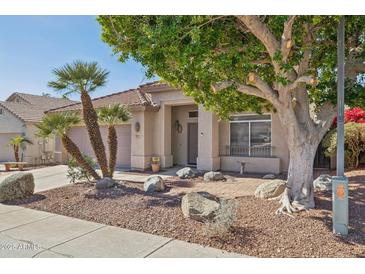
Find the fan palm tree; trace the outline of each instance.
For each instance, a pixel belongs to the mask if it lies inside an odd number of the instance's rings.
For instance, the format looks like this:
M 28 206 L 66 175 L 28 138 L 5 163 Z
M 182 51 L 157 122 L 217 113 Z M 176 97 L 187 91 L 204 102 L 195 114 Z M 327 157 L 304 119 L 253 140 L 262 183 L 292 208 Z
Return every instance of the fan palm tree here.
M 80 61 L 76 61 L 71 64 L 67 64 L 60 68 L 52 70 L 56 77 L 56 80 L 48 82 L 48 86 L 52 88 L 66 96 L 76 93 L 81 95 L 82 110 L 83 118 L 90 140 L 91 144 L 104 177 L 109 177 L 108 166 L 105 149 L 99 127 L 97 114 L 93 106 L 90 93 L 94 91 L 99 87 L 105 85 L 109 72 L 100 68 L 96 62 L 91 62 L 91 63 Z
M 27 144 L 33 144 L 32 141 L 23 136 L 19 135 L 17 135 L 10 139 L 9 146 L 10 144 L 13 148 L 14 152 L 15 161 L 18 162 L 20 161 L 19 154 L 19 150 L 20 148 L 24 150 Z
M 75 114 L 65 113 L 56 113 L 49 115 L 45 116 L 40 123 L 36 125 L 38 129 L 37 136 L 45 138 L 51 136 L 51 135 L 60 137 L 63 145 L 66 150 L 78 163 L 81 167 L 85 170 L 93 177 L 99 181 L 100 177 L 96 172 L 90 164 L 86 161 L 77 145 L 67 136 L 67 132 L 69 128 L 80 123 L 81 120 L 79 116 Z
M 121 122 L 126 122 L 131 118 L 131 114 L 126 106 L 120 104 L 116 104 L 105 107 L 100 108 L 98 111 L 99 120 L 103 123 L 108 124 L 108 135 L 109 157 L 109 173 L 112 178 L 115 168 L 117 155 L 118 145 L 117 133 L 116 132 L 115 125 Z

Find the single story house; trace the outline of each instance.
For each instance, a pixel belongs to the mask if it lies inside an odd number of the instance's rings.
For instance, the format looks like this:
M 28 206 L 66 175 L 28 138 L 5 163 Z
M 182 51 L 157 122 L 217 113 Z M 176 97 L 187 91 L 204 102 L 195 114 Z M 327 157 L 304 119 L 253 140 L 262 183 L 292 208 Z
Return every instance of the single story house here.
M 45 139 L 36 137 L 36 133 L 37 129 L 35 125 L 40 122 L 45 113 L 45 111 L 51 108 L 62 107 L 76 102 L 66 99 L 15 92 L 4 101 L 0 101 L 0 162 L 15 161 L 14 157 L 13 148 L 9 145 L 10 139 L 17 135 L 25 136 L 32 141 L 33 145 L 27 145 L 26 150 L 20 152 L 23 160 L 33 164 L 41 163 L 43 157 L 48 157 L 47 155 L 53 155 L 54 142 L 54 138 L 49 138 Z
M 282 137 L 284 131 L 276 113 L 266 113 L 262 115 L 254 113 L 239 113 L 232 115 L 228 121 L 220 120 L 217 115 L 195 104 L 192 98 L 184 95 L 182 91 L 171 87 L 161 82 L 155 82 L 143 85 L 135 89 L 119 92 L 93 99 L 93 106 L 97 108 L 117 103 L 128 105 L 132 115 L 131 121 L 117 126 L 118 141 L 119 143 L 117 165 L 121 167 L 128 167 L 132 169 L 148 169 L 151 165 L 151 157 L 158 156 L 161 160 L 162 169 L 175 165 L 188 166 L 195 166 L 200 170 L 211 170 L 240 171 L 241 162 L 245 162 L 245 171 L 261 173 L 280 173 L 288 170 L 289 153 L 285 138 Z M 94 155 L 90 144 L 85 127 L 81 125 L 71 129 L 68 134 L 85 154 Z M 70 105 L 49 110 L 47 113 L 52 113 L 70 111 L 81 111 L 81 103 L 75 103 Z M 55 142 L 55 152 L 61 156 L 63 162 L 69 157 L 59 142 Z M 106 126 L 101 126 L 102 135 L 106 144 L 107 131 Z

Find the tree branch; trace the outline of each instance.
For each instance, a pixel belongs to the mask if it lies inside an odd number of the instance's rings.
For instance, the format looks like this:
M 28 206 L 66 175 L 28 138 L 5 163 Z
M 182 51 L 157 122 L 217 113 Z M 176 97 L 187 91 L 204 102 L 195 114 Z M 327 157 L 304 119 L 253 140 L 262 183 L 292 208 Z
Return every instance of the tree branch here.
M 274 61 L 275 53 L 279 51 L 280 49 L 280 44 L 273 34 L 265 24 L 261 22 L 258 16 L 237 16 L 238 20 L 240 20 L 249 30 L 252 34 L 260 40 L 265 47 L 271 58 L 276 73 L 280 73 L 280 65 L 276 62 Z
M 245 93 L 246 94 L 251 95 L 265 99 L 267 99 L 266 98 L 262 91 L 259 89 L 252 86 L 241 84 L 234 81 L 221 81 L 223 82 L 219 82 L 212 86 L 212 88 L 214 92 L 218 92 L 232 86 L 235 86 L 239 92 Z
M 322 138 L 332 125 L 333 121 L 336 116 L 336 110 L 334 105 L 327 101 L 321 107 L 317 115 L 317 119 L 316 123 L 319 128 L 319 137 Z
M 346 77 L 356 82 L 358 74 L 360 74 L 365 73 L 365 65 L 364 61 L 350 61 L 346 63 L 345 66 Z
M 285 23 L 283 33 L 281 39 L 281 51 L 284 63 L 285 62 L 286 62 L 288 58 L 290 51 L 293 45 L 292 36 L 293 25 L 295 20 L 296 16 L 289 16 L 289 17 Z
M 309 66 L 310 61 L 312 52 L 312 43 L 313 39 L 311 35 L 311 32 L 309 28 L 309 24 L 304 24 L 303 29 L 304 27 L 304 33 L 303 42 L 306 46 L 304 50 L 303 57 L 296 70 L 298 76 L 301 76 L 305 74 Z
M 311 76 L 300 76 L 302 77 L 298 77 L 294 82 L 290 84 L 286 87 L 288 91 L 292 91 L 296 89 L 300 84 L 304 83 L 308 85 L 315 85 L 316 83 L 316 79 Z

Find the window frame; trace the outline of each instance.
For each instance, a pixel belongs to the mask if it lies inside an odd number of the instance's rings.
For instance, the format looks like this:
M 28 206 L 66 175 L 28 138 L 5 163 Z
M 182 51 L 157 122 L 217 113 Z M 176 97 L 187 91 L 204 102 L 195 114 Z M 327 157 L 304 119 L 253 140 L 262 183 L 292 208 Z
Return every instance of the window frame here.
M 251 123 L 254 122 L 270 122 L 270 135 L 271 133 L 270 140 L 270 156 L 268 157 L 272 157 L 272 113 L 264 113 L 261 115 L 270 115 L 270 119 L 252 120 L 242 120 L 234 121 L 230 120 L 229 123 L 229 147 L 231 148 L 231 124 L 234 123 L 247 123 L 249 124 L 248 128 L 249 128 L 249 154 L 248 156 L 232 156 L 231 153 L 231 149 L 228 149 L 230 150 L 229 155 L 231 157 L 253 157 L 264 158 L 266 157 L 258 156 L 251 156 Z M 248 114 L 234 114 L 229 117 L 236 116 L 254 116 L 259 115 L 254 113 L 250 113 Z

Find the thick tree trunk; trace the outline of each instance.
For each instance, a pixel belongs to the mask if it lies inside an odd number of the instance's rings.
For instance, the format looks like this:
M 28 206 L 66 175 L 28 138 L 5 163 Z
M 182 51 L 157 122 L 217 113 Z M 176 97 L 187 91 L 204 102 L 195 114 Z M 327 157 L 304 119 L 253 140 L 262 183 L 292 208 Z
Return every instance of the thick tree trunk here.
M 109 172 L 111 177 L 113 177 L 114 170 L 115 170 L 117 155 L 118 143 L 116 130 L 114 126 L 112 125 L 111 124 L 108 128 L 108 135 L 109 155 Z
M 319 144 L 321 140 L 318 136 L 317 132 L 313 132 L 311 136 L 307 135 L 304 129 L 297 128 L 292 131 L 288 130 L 287 138 L 290 156 L 290 160 L 288 170 L 287 186 L 281 199 L 281 206 L 278 211 L 278 213 L 282 213 L 285 211 L 289 213 L 301 210 L 313 209 L 315 205 L 314 199 L 313 176 L 313 170 L 314 158 Z M 291 133 L 295 132 L 295 134 Z
M 66 150 L 71 156 L 75 158 L 79 165 L 91 175 L 95 180 L 99 180 L 101 178 L 100 177 L 96 172 L 87 162 L 84 158 L 81 152 L 75 143 L 66 135 L 65 135 L 61 137 L 62 143 Z
M 83 117 L 89 136 L 91 144 L 98 162 L 102 171 L 103 177 L 110 177 L 109 173 L 105 148 L 100 131 L 100 128 L 98 122 L 98 117 L 96 112 L 92 104 L 91 98 L 87 92 L 81 92 L 81 98 L 83 109 Z

